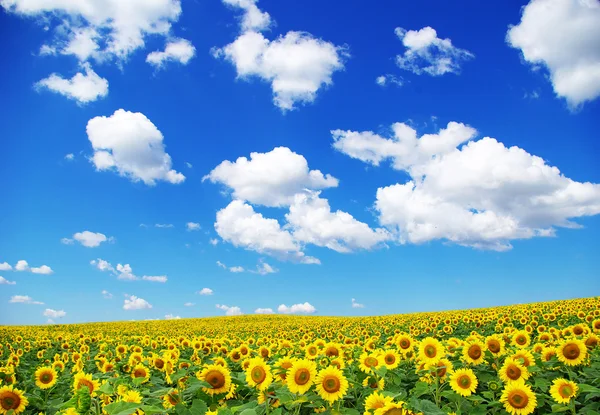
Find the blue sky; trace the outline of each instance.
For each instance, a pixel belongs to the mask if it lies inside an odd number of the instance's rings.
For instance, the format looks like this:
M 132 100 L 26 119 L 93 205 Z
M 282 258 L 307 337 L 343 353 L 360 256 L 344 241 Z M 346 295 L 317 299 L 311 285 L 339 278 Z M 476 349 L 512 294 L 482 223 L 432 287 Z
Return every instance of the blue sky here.
M 3 63 L 0 67 L 2 162 L 0 169 L 0 324 L 35 324 L 245 314 L 264 311 L 326 315 L 372 315 L 488 306 L 600 295 L 600 208 L 599 123 L 600 5 L 576 0 L 542 0 L 490 3 L 470 1 L 458 8 L 442 1 L 350 3 L 287 0 L 99 1 L 0 0 L 0 23 Z

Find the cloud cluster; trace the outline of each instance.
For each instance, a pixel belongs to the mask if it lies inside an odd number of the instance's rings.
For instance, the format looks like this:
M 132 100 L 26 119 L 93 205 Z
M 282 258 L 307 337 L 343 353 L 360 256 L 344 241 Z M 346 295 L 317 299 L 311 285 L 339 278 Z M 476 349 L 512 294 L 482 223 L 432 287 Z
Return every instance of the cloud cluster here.
M 64 79 L 61 75 L 54 73 L 38 82 L 34 85 L 37 90 L 45 89 L 59 94 L 76 101 L 80 104 L 85 104 L 107 96 L 109 91 L 109 85 L 107 80 L 101 77 L 93 70 L 89 64 L 82 64 L 83 72 L 79 72 L 69 79 Z
M 90 248 L 98 247 L 104 242 L 108 241 L 110 242 L 114 241 L 114 237 L 108 237 L 101 233 L 96 233 L 85 230 L 87 231 L 79 232 L 75 233 L 71 238 L 62 238 L 61 241 L 64 244 L 71 245 L 75 241 L 79 242 L 82 246 Z
M 38 267 L 31 267 L 26 260 L 19 260 L 13 268 L 10 264 L 6 262 L 0 263 L 0 271 L 9 271 L 26 272 L 30 272 L 35 274 L 48 275 L 52 274 L 54 272 L 50 267 L 46 265 L 42 265 Z
M 90 261 L 90 264 L 99 270 L 104 272 L 108 272 L 116 276 L 118 280 L 128 281 L 132 281 L 141 280 L 153 282 L 165 283 L 168 281 L 168 277 L 164 275 L 156 276 L 148 276 L 146 275 L 139 277 L 134 274 L 132 268 L 129 264 L 117 264 L 116 268 L 111 265 L 108 261 L 98 258 L 98 259 Z
M 521 22 L 509 28 L 506 38 L 509 45 L 520 50 L 525 61 L 537 68 L 544 67 L 548 70 L 555 93 L 559 96 L 565 98 L 572 109 L 600 97 L 600 2 L 593 0 L 532 0 L 522 10 Z
M 173 39 L 166 44 L 164 51 L 154 51 L 147 55 L 146 62 L 158 68 L 163 67 L 166 62 L 178 62 L 181 64 L 186 65 L 195 56 L 196 50 L 189 40 L 183 39 Z
M 414 129 L 402 122 L 392 125 L 392 136 L 387 138 L 370 131 L 332 131 L 335 149 L 351 157 L 375 166 L 388 159 L 393 167 L 410 175 L 409 181 L 378 188 L 375 205 L 381 225 L 386 227 L 400 243 L 422 243 L 434 240 L 446 240 L 460 245 L 501 251 L 511 249 L 511 240 L 553 236 L 557 227 L 578 227 L 571 219 L 600 213 L 600 185 L 573 181 L 562 174 L 558 168 L 549 165 L 541 158 L 530 154 L 517 146 L 508 148 L 494 138 L 486 137 L 474 141 L 475 130 L 463 124 L 451 122 L 436 134 L 428 134 L 418 137 Z
M 233 306 L 222 305 L 220 304 L 216 304 L 216 308 L 225 311 L 225 315 L 230 316 L 234 316 L 243 315 L 243 313 L 240 308 L 241 307 Z
M 279 305 L 278 309 L 277 309 L 279 313 L 286 314 L 301 314 L 299 313 L 307 314 L 311 314 L 317 311 L 316 308 L 306 301 L 305 303 L 294 304 L 288 307 L 284 304 Z
M 42 305 L 45 303 L 37 301 L 33 300 L 30 296 L 22 295 L 15 295 L 10 298 L 9 303 L 22 303 L 27 304 Z
M 145 300 L 134 295 L 128 295 L 124 301 L 123 310 L 134 310 L 151 309 L 152 305 Z
M 186 178 L 183 174 L 172 169 L 171 157 L 165 151 L 162 134 L 158 129 L 144 114 L 131 112 L 120 109 L 110 116 L 98 116 L 89 120 L 86 129 L 87 134 L 94 151 L 91 161 L 98 171 L 115 171 L 120 175 L 128 178 L 134 182 L 141 181 L 147 185 L 155 185 L 157 180 L 164 181 L 174 184 L 182 183 Z

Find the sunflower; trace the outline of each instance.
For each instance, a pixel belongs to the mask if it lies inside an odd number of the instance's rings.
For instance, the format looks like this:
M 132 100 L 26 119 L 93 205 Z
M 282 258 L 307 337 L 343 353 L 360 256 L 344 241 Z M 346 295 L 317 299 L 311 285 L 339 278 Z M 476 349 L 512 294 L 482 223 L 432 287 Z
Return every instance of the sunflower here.
M 0 387 L 0 414 L 5 414 L 10 411 L 14 411 L 11 413 L 18 414 L 23 412 L 28 404 L 28 399 L 24 396 L 24 392 L 11 386 L 4 386 Z
M 73 390 L 76 391 L 85 386 L 88 388 L 90 395 L 94 395 L 96 391 L 99 387 L 99 382 L 93 379 L 91 374 L 87 374 L 83 372 L 78 372 L 74 377 Z
M 419 343 L 418 351 L 418 355 L 419 359 L 424 363 L 431 364 L 435 363 L 445 356 L 445 350 L 443 346 L 437 339 L 431 337 L 427 337 Z
M 276 361 L 274 366 L 278 369 L 277 376 L 281 379 L 282 383 L 285 383 L 286 381 L 288 370 L 292 367 L 294 363 L 297 359 L 295 358 L 286 357 L 282 357 Z
M 453 390 L 457 393 L 462 396 L 469 396 L 474 393 L 478 385 L 478 380 L 472 369 L 459 369 L 451 373 L 450 380 L 450 385 Z
M 516 360 L 512 358 L 507 358 L 504 362 L 503 366 L 499 369 L 499 376 L 502 381 L 506 383 L 517 381 L 521 379 L 526 380 L 529 378 L 530 374 L 527 368 L 521 364 L 519 360 Z
M 229 391 L 231 384 L 231 375 L 229 369 L 219 365 L 210 364 L 204 367 L 204 369 L 196 374 L 199 380 L 209 383 L 210 387 L 204 387 L 203 391 L 211 395 L 225 393 Z
M 389 402 L 384 406 L 375 410 L 374 415 L 408 415 L 411 413 L 403 407 L 404 403 L 402 402 L 394 403 L 396 402 Z
M 63 362 L 59 360 L 53 362 L 52 366 L 55 370 L 63 372 L 65 366 Z
M 414 339 L 409 335 L 407 334 L 403 333 L 399 334 L 395 341 L 395 343 L 400 352 L 404 355 L 405 355 L 413 350 L 415 343 Z
M 137 364 L 133 369 L 131 372 L 131 377 L 134 379 L 141 379 L 141 383 L 145 383 L 149 380 L 150 376 L 149 370 L 142 364 Z
M 524 330 L 518 330 L 513 333 L 511 340 L 518 348 L 524 348 L 529 346 L 531 342 L 531 338 L 528 332 Z
M 304 394 L 309 390 L 313 383 L 317 374 L 316 365 L 313 360 L 302 359 L 293 363 L 292 367 L 288 370 L 287 381 L 287 385 L 290 392 L 298 394 Z
M 366 399 L 364 404 L 365 406 L 365 412 L 368 413 L 372 412 L 384 407 L 388 404 L 393 402 L 393 398 L 389 396 L 385 396 L 378 391 L 376 391 L 369 395 Z
M 374 389 L 383 390 L 385 386 L 385 379 L 383 378 L 378 378 L 374 376 L 368 376 L 362 381 L 362 386 L 367 387 Z
M 134 390 L 129 390 L 122 395 L 121 398 L 122 401 L 132 403 L 140 403 L 142 402 L 142 398 L 140 394 L 140 393 Z
M 359 358 L 359 369 L 365 373 L 370 374 L 373 369 L 381 367 L 383 363 L 377 354 L 364 352 Z
M 163 371 L 165 367 L 165 363 L 166 363 L 164 358 L 160 356 L 156 355 L 157 356 L 154 356 L 152 360 L 152 364 L 154 367 L 155 368 L 160 371 Z
M 337 400 L 342 399 L 346 393 L 348 388 L 348 382 L 340 369 L 330 366 L 319 371 L 315 380 L 316 386 L 316 390 L 320 397 L 327 401 L 331 404 Z
M 249 385 L 253 387 L 257 387 L 261 391 L 269 387 L 273 379 L 270 368 L 263 360 L 262 358 L 254 358 L 250 360 L 249 365 L 246 371 L 246 380 Z
M 447 374 L 453 371 L 453 365 L 448 359 L 444 358 L 438 361 L 437 363 L 425 365 L 425 369 L 427 370 L 433 375 L 437 376 L 440 380 L 444 380 Z
M 55 385 L 57 381 L 57 372 L 51 367 L 39 367 L 35 372 L 35 381 L 36 385 L 41 389 L 48 389 Z
M 523 366 L 527 367 L 535 365 L 535 361 L 533 356 L 528 350 L 522 349 L 514 353 L 511 357 L 515 360 L 519 360 L 519 358 L 522 362 Z
M 553 399 L 558 403 L 565 404 L 569 404 L 571 400 L 577 393 L 579 388 L 575 383 L 569 380 L 562 378 L 558 378 L 554 380 L 552 385 L 550 389 L 550 393 Z
M 576 339 L 569 339 L 561 343 L 557 348 L 557 356 L 560 361 L 565 364 L 571 366 L 575 366 L 581 364 L 587 355 L 587 348 L 583 342 L 583 341 Z
M 507 384 L 502 393 L 500 400 L 504 405 L 506 411 L 512 415 L 527 415 L 533 413 L 537 404 L 537 400 L 535 395 L 529 386 L 525 384 L 524 380 L 520 379 L 520 380 Z
M 386 351 L 382 353 L 382 357 L 383 363 L 388 370 L 394 369 L 399 365 L 400 361 L 400 357 L 399 355 L 396 351 L 392 350 L 386 350 Z
M 502 356 L 505 352 L 505 343 L 501 336 L 496 335 L 492 335 L 485 338 L 485 343 L 487 350 L 495 356 Z
M 259 392 L 257 399 L 258 404 L 260 405 L 268 401 L 269 399 L 269 403 L 270 407 L 277 408 L 281 405 L 280 401 L 276 397 L 274 392 L 266 391 L 268 390 L 264 390 Z
M 484 360 L 484 345 L 481 341 L 477 340 L 472 340 L 466 344 L 463 348 L 462 356 L 464 361 L 471 365 L 477 365 L 481 364 Z

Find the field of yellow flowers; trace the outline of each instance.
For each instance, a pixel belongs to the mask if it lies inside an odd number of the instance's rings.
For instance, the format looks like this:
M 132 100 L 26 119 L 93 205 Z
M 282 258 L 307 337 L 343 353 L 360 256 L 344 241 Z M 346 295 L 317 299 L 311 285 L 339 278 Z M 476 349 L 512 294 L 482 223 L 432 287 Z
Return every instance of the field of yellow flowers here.
M 600 298 L 581 299 L 472 310 L 357 318 L 274 316 L 248 316 L 168 321 L 103 323 L 59 326 L 0 327 L 0 414 L 128 415 L 132 414 L 223 415 L 344 414 L 348 415 L 463 414 L 508 414 L 518 415 L 558 413 L 600 415 Z

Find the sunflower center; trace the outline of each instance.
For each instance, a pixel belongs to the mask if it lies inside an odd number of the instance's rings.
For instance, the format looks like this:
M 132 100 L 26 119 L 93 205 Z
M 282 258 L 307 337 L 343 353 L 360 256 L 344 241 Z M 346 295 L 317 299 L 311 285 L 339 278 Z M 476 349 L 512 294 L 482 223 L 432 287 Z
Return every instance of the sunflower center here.
M 47 384 L 51 382 L 53 378 L 51 374 L 49 373 L 44 373 L 40 378 L 41 383 Z
M 390 354 L 389 354 L 385 356 L 385 362 L 390 365 L 395 363 L 396 359 L 394 355 Z
M 367 357 L 365 360 L 365 366 L 370 367 L 376 367 L 378 364 L 378 362 L 376 358 L 372 357 Z
M 296 373 L 294 377 L 295 383 L 299 385 L 305 385 L 310 379 L 310 374 L 309 370 L 302 368 L 296 372 Z
M 566 384 L 560 387 L 559 390 L 559 394 L 564 398 L 570 398 L 573 394 L 573 389 L 570 385 Z
M 208 372 L 205 377 L 206 381 L 215 389 L 219 389 L 225 385 L 225 376 L 220 372 L 215 370 Z
M 143 369 L 139 368 L 135 370 L 133 374 L 135 378 L 144 377 L 146 377 L 146 371 Z
M 323 388 L 326 392 L 330 393 L 334 393 L 339 391 L 340 389 L 340 382 L 338 378 L 334 376 L 329 376 L 325 377 L 322 383 Z
M 522 345 L 526 344 L 527 341 L 525 337 L 523 336 L 518 336 L 516 339 L 517 344 Z
M 326 356 L 330 357 L 335 356 L 339 356 L 339 351 L 335 348 L 328 348 L 326 352 Z
M 0 405 L 3 409 L 7 410 L 19 408 L 18 407 L 20 403 L 20 399 L 19 396 L 9 391 L 10 392 L 6 392 L 1 396 L 0 397 Z
M 500 345 L 498 341 L 496 340 L 492 340 L 488 342 L 488 349 L 493 353 L 498 353 L 500 350 Z
M 580 353 L 579 347 L 575 344 L 570 343 L 572 344 L 568 344 L 564 347 L 563 352 L 564 356 L 569 359 L 574 360 L 578 358 L 581 352 Z
M 254 382 L 258 383 L 257 384 L 261 383 L 265 380 L 266 376 L 266 374 L 265 370 L 261 367 L 254 367 L 251 372 L 251 376 Z
M 510 365 L 507 369 L 506 374 L 507 372 L 507 377 L 508 377 L 512 380 L 516 380 L 520 378 L 521 376 L 521 370 L 515 365 Z
M 465 375 L 463 375 L 459 377 L 457 382 L 460 387 L 464 389 L 470 388 L 471 384 L 471 380 L 469 376 Z
M 583 333 L 583 329 L 580 327 L 575 327 L 573 331 L 575 335 L 581 335 Z
M 447 370 L 446 366 L 442 363 L 440 363 L 439 365 L 438 363 L 438 368 L 436 372 L 438 377 L 440 377 L 440 378 L 445 376 L 447 372 Z
M 528 405 L 529 399 L 525 392 L 518 390 L 517 390 L 508 395 L 508 400 L 509 404 L 513 407 L 519 409 L 525 408 Z
M 397 408 L 393 408 L 387 411 L 386 411 L 384 415 L 403 415 L 406 413 L 403 409 Z
M 176 405 L 178 402 L 178 400 L 174 394 L 171 394 L 167 395 L 169 403 L 173 405 Z
M 165 363 L 164 362 L 162 359 L 156 359 L 155 363 L 155 367 L 159 369 L 161 369 L 163 368 Z
M 436 348 L 435 347 L 431 345 L 427 345 L 424 350 L 425 353 L 427 357 L 432 358 L 436 356 L 437 352 Z
M 469 357 L 475 360 L 480 358 L 482 353 L 480 347 L 477 345 L 473 345 L 469 348 L 468 353 Z
M 79 384 L 77 389 L 82 389 L 80 388 L 84 386 L 87 387 L 91 395 L 94 389 L 94 386 L 92 382 L 86 379 L 80 379 Z
M 400 347 L 404 349 L 405 349 L 409 348 L 410 344 L 410 342 L 406 339 L 402 339 L 400 342 Z

